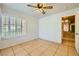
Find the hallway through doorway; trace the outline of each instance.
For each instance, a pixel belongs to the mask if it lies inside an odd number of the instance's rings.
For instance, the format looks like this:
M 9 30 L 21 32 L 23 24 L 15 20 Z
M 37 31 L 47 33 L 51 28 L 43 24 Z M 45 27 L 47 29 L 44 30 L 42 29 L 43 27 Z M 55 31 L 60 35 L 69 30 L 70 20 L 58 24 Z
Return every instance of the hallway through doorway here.
M 63 33 L 62 37 L 63 35 L 62 40 L 62 44 L 73 47 L 75 47 L 75 15 L 71 15 L 73 16 L 68 16 L 62 17 L 62 35 Z

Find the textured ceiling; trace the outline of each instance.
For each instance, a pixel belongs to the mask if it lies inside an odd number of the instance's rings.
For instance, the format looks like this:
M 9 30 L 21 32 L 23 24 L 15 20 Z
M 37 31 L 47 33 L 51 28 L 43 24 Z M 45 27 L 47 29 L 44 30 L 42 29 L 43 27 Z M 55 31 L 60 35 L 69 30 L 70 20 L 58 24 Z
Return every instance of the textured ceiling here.
M 27 3 L 4 3 L 3 5 L 10 8 L 14 9 L 21 12 L 31 16 L 39 18 L 49 15 L 60 12 L 72 9 L 79 7 L 79 3 L 47 3 L 44 5 L 52 5 L 53 7 L 53 9 L 48 9 L 44 10 L 46 11 L 46 14 L 45 15 L 41 14 L 41 13 L 38 9 L 29 7 L 28 8 Z M 33 4 L 30 5 L 37 5 L 33 3 Z

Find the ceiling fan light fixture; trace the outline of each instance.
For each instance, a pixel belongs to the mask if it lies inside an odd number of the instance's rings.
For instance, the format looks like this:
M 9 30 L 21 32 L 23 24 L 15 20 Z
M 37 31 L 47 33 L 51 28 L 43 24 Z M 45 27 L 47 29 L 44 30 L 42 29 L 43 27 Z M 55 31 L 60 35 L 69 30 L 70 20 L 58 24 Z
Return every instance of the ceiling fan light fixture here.
M 43 4 L 42 3 L 38 3 L 37 6 L 39 9 L 43 7 Z

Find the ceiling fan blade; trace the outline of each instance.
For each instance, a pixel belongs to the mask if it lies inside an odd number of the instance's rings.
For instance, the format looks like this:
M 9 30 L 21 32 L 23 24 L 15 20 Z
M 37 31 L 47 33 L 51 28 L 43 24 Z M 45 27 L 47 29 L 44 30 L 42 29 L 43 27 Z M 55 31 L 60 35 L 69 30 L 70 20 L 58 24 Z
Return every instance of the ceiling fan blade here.
M 43 13 L 41 14 L 45 14 L 45 11 L 42 9 L 39 10 Z
M 45 14 L 45 12 L 42 8 L 42 13 Z
M 26 6 L 37 8 L 37 6 L 29 5 Z
M 47 7 L 43 7 L 43 9 L 52 9 L 54 7 L 52 6 L 45 6 Z

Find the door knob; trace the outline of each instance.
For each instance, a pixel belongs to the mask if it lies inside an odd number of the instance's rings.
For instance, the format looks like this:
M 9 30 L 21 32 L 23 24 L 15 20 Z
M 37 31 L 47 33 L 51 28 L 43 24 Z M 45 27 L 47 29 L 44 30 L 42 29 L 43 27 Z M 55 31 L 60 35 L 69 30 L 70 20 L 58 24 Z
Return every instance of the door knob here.
M 76 33 L 76 35 L 79 35 L 79 33 Z

